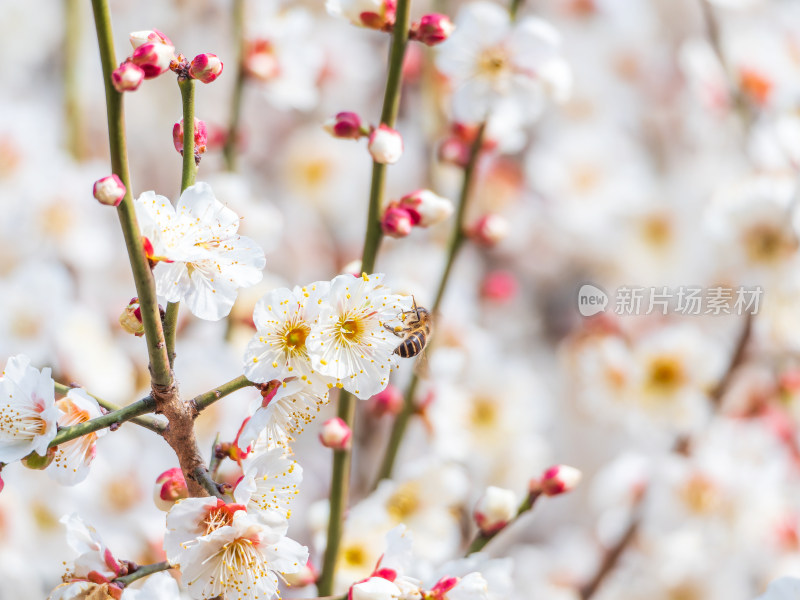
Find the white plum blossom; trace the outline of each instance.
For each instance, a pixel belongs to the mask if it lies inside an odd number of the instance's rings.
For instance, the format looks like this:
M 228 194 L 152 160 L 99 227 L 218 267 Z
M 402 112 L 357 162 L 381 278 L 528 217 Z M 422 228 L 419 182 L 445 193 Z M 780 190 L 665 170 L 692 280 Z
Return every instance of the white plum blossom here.
M 409 299 L 392 293 L 383 283 L 383 274 L 364 275 L 359 278 L 348 275 L 337 276 L 331 283 L 330 291 L 321 308 L 317 325 L 313 328 L 308 340 L 312 364 L 317 371 L 337 380 L 337 384 L 363 400 L 381 391 L 387 386 L 390 373 L 398 365 L 394 352 L 399 339 L 384 327 L 386 323 L 397 320 L 402 311 L 411 309 Z
M 309 390 L 307 384 L 298 379 L 288 379 L 282 382 L 273 379 L 272 388 L 252 409 L 253 413 L 242 427 L 238 439 L 238 447 L 245 451 L 252 443 L 257 447 L 262 444 L 267 448 L 277 446 L 288 448 L 288 444 L 294 440 L 293 436 L 302 432 L 305 425 L 314 419 L 322 406 L 328 402 L 328 394 L 319 395 Z
M 8 360 L 0 380 L 0 462 L 9 463 L 20 459 L 33 452 L 44 456 L 50 443 L 56 435 L 58 411 L 55 405 L 54 382 L 50 375 L 50 369 L 46 368 L 39 371 L 30 365 L 30 359 L 23 355 L 17 355 Z
M 227 504 L 215 498 L 191 498 L 179 501 L 167 515 L 167 533 L 164 540 L 164 547 L 169 563 L 181 569 L 182 579 L 193 598 L 202 599 L 224 595 L 231 600 L 268 600 L 278 595 L 278 574 L 296 572 L 305 567 L 308 559 L 308 549 L 285 536 L 286 521 L 278 518 L 274 512 L 251 515 L 239 504 Z M 266 516 L 273 518 L 268 523 Z
M 74 485 L 85 479 L 89 472 L 89 468 L 96 455 L 96 440 L 106 434 L 108 430 L 104 428 L 94 432 L 90 433 L 58 445 L 55 452 L 55 457 L 46 470 L 51 477 L 63 485 Z M 82 388 L 74 388 L 69 390 L 66 397 L 56 402 L 59 413 L 58 424 L 62 427 L 67 427 L 85 422 L 102 415 L 103 412 L 96 400 L 90 396 Z
M 793 600 L 800 597 L 800 579 L 793 577 L 782 577 L 770 583 L 765 593 L 759 596 L 755 600 Z
M 251 382 L 265 383 L 275 379 L 282 380 L 289 377 L 296 377 L 309 385 L 311 390 L 318 391 L 322 396 L 327 390 L 330 379 L 316 372 L 312 366 L 306 342 L 319 313 L 323 299 L 330 287 L 330 282 L 321 281 L 291 290 L 284 288 L 273 290 L 258 301 L 253 313 L 253 321 L 257 330 L 245 352 L 245 374 Z
M 178 585 L 175 579 L 170 575 L 164 572 L 160 572 L 149 576 L 145 579 L 145 583 L 139 588 L 126 588 L 123 592 L 121 600 L 173 600 L 180 597 Z
M 238 288 L 252 286 L 261 281 L 265 260 L 263 250 L 251 239 L 238 235 L 239 216 L 217 200 L 208 184 L 198 183 L 183 192 L 176 208 L 171 205 L 168 199 L 153 192 L 145 192 L 134 202 L 142 234 L 150 242 L 149 258 L 157 263 L 154 269 L 157 293 L 170 302 L 184 301 L 194 315 L 205 320 L 218 320 L 228 315 L 236 299 Z
M 528 17 L 512 22 L 507 10 L 498 5 L 486 2 L 475 2 L 464 6 L 457 19 L 455 32 L 441 45 L 436 64 L 441 72 L 450 78 L 453 89 L 453 114 L 456 120 L 471 123 L 484 121 L 492 112 L 508 112 L 519 113 L 524 121 L 532 121 L 543 111 L 547 97 L 561 102 L 569 96 L 571 85 L 571 72 L 560 51 L 561 37 L 552 25 L 538 18 Z
M 285 456 L 283 448 L 273 448 L 262 452 L 252 453 L 242 462 L 243 476 L 234 490 L 234 497 L 237 503 L 244 505 L 253 513 L 260 511 L 274 511 L 280 514 L 283 518 L 288 519 L 291 513 L 289 504 L 298 493 L 298 487 L 302 479 L 302 467 L 295 461 Z

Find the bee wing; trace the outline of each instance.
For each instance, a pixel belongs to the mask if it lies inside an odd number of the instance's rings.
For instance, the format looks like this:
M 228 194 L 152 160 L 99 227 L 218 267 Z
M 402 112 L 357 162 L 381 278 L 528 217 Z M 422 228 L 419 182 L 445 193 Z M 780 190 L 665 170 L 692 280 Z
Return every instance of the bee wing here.
M 429 362 L 427 356 L 427 345 L 417 356 L 413 368 L 414 374 L 420 379 L 427 379 L 430 373 Z

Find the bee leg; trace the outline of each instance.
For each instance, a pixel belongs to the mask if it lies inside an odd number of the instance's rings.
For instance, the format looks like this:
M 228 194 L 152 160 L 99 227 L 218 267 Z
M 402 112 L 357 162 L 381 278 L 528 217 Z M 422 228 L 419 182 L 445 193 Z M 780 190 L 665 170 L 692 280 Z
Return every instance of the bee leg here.
M 385 328 L 396 336 L 399 337 L 403 337 L 401 333 L 398 332 L 398 328 L 393 328 L 386 324 L 383 324 Z M 402 330 L 402 328 L 399 329 Z

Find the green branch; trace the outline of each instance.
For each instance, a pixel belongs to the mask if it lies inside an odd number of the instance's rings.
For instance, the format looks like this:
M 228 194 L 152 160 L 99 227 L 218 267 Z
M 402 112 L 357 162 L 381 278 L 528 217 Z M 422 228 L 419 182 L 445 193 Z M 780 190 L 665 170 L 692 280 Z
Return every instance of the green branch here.
M 153 383 L 160 386 L 172 386 L 173 377 L 168 358 L 152 273 L 144 252 L 142 240 L 134 209 L 127 155 L 122 95 L 114 89 L 110 76 L 117 65 L 110 16 L 107 0 L 92 0 L 92 5 L 98 40 L 106 96 L 110 151 L 112 172 L 117 175 L 126 187 L 126 195 L 117 209 L 131 265 L 144 328 Z
M 60 429 L 55 437 L 50 443 L 48 447 L 53 447 L 99 430 L 123 423 L 141 415 L 153 412 L 156 408 L 156 401 L 149 396 L 127 406 L 79 424 Z
M 166 425 L 159 420 L 151 417 L 140 417 L 128 419 L 131 422 L 162 435 Z M 98 402 L 98 404 L 110 412 L 114 411 L 118 411 L 126 407 L 121 407 L 117 405 L 88 392 L 84 389 L 87 394 Z M 70 386 L 55 382 L 55 391 L 65 396 L 71 389 L 75 389 L 79 386 Z
M 139 566 L 136 570 L 129 574 L 112 580 L 121 584 L 125 587 L 137 580 L 158 572 L 164 571 L 172 568 L 168 562 L 161 562 L 143 566 Z
M 189 401 L 194 419 L 198 414 L 211 405 L 222 398 L 240 389 L 250 386 L 258 386 L 258 384 L 252 382 L 242 375 L 208 392 L 199 395 Z
M 466 238 L 464 232 L 466 211 L 472 188 L 475 170 L 483 143 L 486 123 L 484 122 L 480 127 L 471 148 L 469 159 L 465 169 L 453 231 L 449 244 L 445 267 L 439 283 L 432 309 L 432 314 L 437 315 L 456 258 Z M 410 418 L 416 411 L 414 398 L 419 379 L 416 373 L 413 373 L 404 397 L 403 406 L 395 419 L 383 459 L 373 487 L 374 490 L 380 481 L 391 476 L 396 458 Z

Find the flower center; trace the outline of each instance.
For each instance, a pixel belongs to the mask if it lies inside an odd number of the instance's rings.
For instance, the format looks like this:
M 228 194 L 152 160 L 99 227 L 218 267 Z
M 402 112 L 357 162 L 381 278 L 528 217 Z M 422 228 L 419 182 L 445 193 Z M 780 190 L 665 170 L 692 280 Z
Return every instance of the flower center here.
M 479 58 L 478 63 L 478 72 L 482 75 L 491 78 L 496 78 L 500 76 L 507 70 L 509 65 L 508 56 L 505 50 L 500 47 L 494 47 L 484 51 Z
M 226 506 L 221 506 L 210 510 L 203 521 L 206 528 L 205 531 L 205 535 L 206 535 L 222 527 L 232 525 L 233 521 L 233 514 Z
M 358 343 L 365 329 L 363 321 L 360 319 L 344 316 L 340 318 L 338 325 L 338 329 L 340 337 L 350 343 Z
M 753 228 L 747 233 L 745 242 L 748 254 L 753 261 L 760 262 L 769 262 L 778 259 L 785 254 L 791 253 L 796 249 L 797 245 L 796 241 L 787 238 L 783 231 L 778 227 L 767 225 L 762 225 Z
M 305 342 L 310 330 L 307 326 L 297 325 L 288 331 L 284 336 L 284 342 L 287 348 L 292 351 L 305 348 Z
M 362 546 L 356 545 L 352 545 L 345 547 L 342 553 L 342 559 L 347 566 L 352 567 L 361 567 L 366 566 L 367 560 L 367 553 Z
M 497 420 L 497 408 L 494 402 L 490 399 L 481 397 L 474 400 L 470 416 L 470 420 L 473 425 L 482 428 L 490 428 Z
M 712 481 L 702 475 L 696 474 L 689 479 L 682 491 L 682 497 L 689 510 L 696 514 L 708 514 L 720 506 L 720 498 Z
M 666 394 L 674 392 L 685 380 L 685 374 L 680 362 L 673 357 L 658 357 L 653 360 L 649 366 L 647 377 L 647 386 L 657 393 Z
M 389 498 L 386 507 L 389 514 L 400 523 L 404 521 L 420 507 L 418 486 L 412 482 L 403 485 Z

